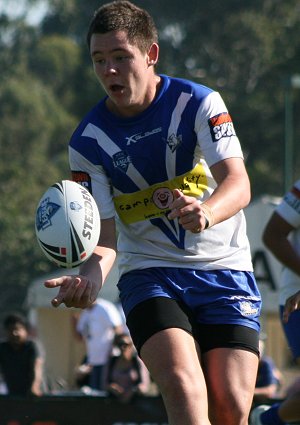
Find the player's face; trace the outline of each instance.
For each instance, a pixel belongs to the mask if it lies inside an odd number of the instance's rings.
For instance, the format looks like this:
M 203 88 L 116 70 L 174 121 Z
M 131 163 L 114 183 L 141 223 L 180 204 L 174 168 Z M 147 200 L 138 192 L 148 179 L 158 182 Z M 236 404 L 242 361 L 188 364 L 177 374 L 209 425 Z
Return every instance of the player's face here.
M 124 116 L 133 116 L 143 111 L 151 102 L 155 96 L 157 86 L 159 82 L 159 77 L 155 75 L 153 65 L 157 62 L 158 54 L 158 46 L 154 43 L 147 53 L 143 53 L 137 46 L 130 44 L 125 31 L 114 31 L 104 34 L 93 34 L 91 38 L 90 50 L 95 72 L 108 97 L 107 105 L 110 110 L 115 113 Z

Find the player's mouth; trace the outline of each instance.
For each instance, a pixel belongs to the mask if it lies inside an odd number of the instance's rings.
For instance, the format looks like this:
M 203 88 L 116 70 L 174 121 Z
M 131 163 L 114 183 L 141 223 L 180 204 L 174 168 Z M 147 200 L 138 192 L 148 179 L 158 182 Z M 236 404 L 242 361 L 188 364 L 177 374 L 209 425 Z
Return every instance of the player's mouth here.
M 121 85 L 117 84 L 113 84 L 109 86 L 110 91 L 115 94 L 122 94 L 124 91 L 125 87 Z

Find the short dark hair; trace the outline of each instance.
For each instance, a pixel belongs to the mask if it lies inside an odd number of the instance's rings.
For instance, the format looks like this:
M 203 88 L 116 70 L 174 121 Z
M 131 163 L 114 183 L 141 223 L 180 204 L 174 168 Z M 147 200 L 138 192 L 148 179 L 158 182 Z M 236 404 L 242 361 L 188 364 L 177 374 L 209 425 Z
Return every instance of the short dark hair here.
M 3 322 L 3 325 L 5 329 L 9 329 L 12 326 L 17 325 L 15 324 L 20 324 L 26 328 L 28 331 L 29 327 L 29 324 L 26 318 L 22 314 L 18 313 L 9 313 L 5 318 Z
M 95 11 L 94 15 L 91 21 L 87 35 L 88 48 L 90 49 L 90 43 L 92 35 L 96 33 L 104 34 L 111 31 L 126 31 L 129 42 L 136 45 L 143 52 L 147 52 L 152 44 L 158 41 L 158 36 L 156 27 L 152 18 L 147 11 L 126 0 L 116 0 L 109 3 L 105 4 Z

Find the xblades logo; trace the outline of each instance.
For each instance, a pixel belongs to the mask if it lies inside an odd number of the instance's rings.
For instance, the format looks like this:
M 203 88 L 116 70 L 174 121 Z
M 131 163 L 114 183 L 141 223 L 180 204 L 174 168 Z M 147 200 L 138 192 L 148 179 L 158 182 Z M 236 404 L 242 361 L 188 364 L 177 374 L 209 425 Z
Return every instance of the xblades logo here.
M 162 129 L 163 128 L 159 127 L 158 128 L 148 131 L 135 134 L 129 137 L 126 137 L 127 142 L 127 146 L 129 146 L 133 143 L 137 143 L 138 141 L 154 134 L 158 133 L 162 131 Z

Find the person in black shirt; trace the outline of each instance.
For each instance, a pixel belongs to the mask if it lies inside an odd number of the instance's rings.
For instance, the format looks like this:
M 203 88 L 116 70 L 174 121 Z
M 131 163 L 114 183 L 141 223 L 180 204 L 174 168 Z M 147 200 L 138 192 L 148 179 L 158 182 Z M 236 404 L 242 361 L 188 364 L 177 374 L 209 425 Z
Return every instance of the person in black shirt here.
M 0 342 L 0 367 L 9 395 L 24 396 L 29 396 L 31 395 L 38 396 L 42 395 L 43 359 L 36 343 L 29 338 L 29 328 L 26 319 L 21 315 L 13 313 L 5 317 L 3 324 L 7 336 L 6 340 Z

